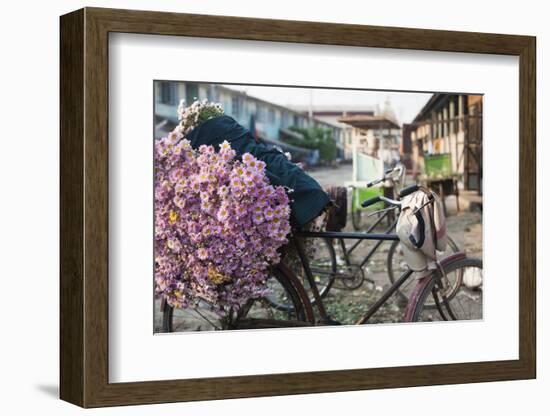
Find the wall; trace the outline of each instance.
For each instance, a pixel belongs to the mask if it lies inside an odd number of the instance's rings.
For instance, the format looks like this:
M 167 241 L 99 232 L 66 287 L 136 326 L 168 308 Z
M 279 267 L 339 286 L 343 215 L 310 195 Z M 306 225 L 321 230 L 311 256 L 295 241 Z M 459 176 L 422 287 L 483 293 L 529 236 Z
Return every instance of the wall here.
M 58 29 L 58 16 L 83 5 L 308 20 L 538 35 L 538 115 L 539 213 L 549 209 L 548 191 L 543 195 L 543 182 L 550 183 L 549 170 L 541 165 L 550 155 L 549 145 L 544 140 L 544 104 L 549 102 L 550 29 L 544 2 L 529 0 L 518 2 L 483 2 L 464 0 L 459 7 L 445 8 L 437 1 L 415 1 L 357 2 L 352 0 L 303 2 L 284 0 L 268 2 L 203 0 L 199 1 L 84 1 L 53 0 L 46 2 L 4 2 L 0 16 L 2 35 L 1 95 L 0 103 L 3 125 L 0 158 L 2 201 L 0 208 L 2 296 L 1 301 L 2 338 L 0 359 L 2 399 L 0 405 L 3 414 L 40 414 L 66 415 L 83 413 L 80 409 L 57 400 L 58 368 Z M 549 285 L 543 280 L 549 272 L 548 258 L 543 259 L 544 247 L 548 247 L 550 227 L 540 214 L 538 239 L 539 343 L 538 380 L 299 396 L 136 407 L 86 411 L 87 415 L 254 415 L 289 415 L 314 413 L 318 415 L 401 414 L 416 415 L 549 414 L 550 362 L 547 357 L 549 329 L 546 302 L 550 302 Z

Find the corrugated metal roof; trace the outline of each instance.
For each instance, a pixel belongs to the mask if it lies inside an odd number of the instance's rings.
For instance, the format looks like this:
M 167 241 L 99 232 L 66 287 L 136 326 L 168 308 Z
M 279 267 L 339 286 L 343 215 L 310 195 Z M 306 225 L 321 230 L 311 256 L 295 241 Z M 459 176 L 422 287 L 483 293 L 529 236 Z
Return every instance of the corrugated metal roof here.
M 349 116 L 340 118 L 339 121 L 343 123 L 351 125 L 357 128 L 372 129 L 385 128 L 400 129 L 400 125 L 395 121 L 391 119 L 386 116 L 378 115 L 357 115 L 355 116 Z

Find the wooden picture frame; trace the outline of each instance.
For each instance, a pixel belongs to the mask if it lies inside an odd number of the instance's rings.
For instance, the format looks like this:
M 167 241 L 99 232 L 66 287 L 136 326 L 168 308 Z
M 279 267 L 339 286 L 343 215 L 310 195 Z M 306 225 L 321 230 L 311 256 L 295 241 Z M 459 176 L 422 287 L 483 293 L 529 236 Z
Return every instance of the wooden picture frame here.
M 336 24 L 92 8 L 86 8 L 62 16 L 60 22 L 61 104 L 60 253 L 60 395 L 62 399 L 83 407 L 91 407 L 311 393 L 536 378 L 536 290 L 536 165 L 535 132 L 536 122 L 535 37 L 522 36 Z M 108 374 L 108 53 L 108 36 L 110 32 L 305 43 L 489 54 L 515 55 L 519 57 L 520 182 L 518 191 L 521 196 L 519 211 L 519 359 L 515 360 L 348 370 L 126 383 L 109 383 Z

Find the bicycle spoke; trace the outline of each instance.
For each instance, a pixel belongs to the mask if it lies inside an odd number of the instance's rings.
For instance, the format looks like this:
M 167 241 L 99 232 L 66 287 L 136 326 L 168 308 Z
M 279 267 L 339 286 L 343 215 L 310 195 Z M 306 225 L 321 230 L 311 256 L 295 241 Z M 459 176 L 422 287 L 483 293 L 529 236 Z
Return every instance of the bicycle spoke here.
M 482 286 L 474 289 L 462 285 L 457 289 L 452 287 L 448 288 L 444 277 L 440 277 L 439 282 L 432 280 L 424 290 L 423 294 L 420 295 L 416 305 L 413 319 L 419 321 L 473 320 L 474 319 L 481 319 L 483 316 L 483 291 Z M 452 275 L 461 275 L 469 272 L 474 273 L 478 273 L 481 281 L 482 275 L 481 261 L 473 259 L 465 259 L 457 261 L 446 267 L 447 271 L 446 276 L 452 279 Z M 430 297 L 434 302 L 435 308 L 426 307 L 429 301 L 426 290 L 430 290 Z
M 222 327 L 215 324 L 203 314 L 201 312 L 200 313 L 198 308 L 192 310 L 196 314 L 211 325 L 217 330 L 220 330 L 221 328 Z

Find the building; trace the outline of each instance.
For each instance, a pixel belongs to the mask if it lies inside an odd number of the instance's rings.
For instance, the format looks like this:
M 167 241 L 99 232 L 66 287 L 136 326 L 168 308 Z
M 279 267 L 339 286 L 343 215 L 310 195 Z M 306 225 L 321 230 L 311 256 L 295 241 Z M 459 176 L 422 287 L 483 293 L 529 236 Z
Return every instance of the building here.
M 389 116 L 369 114 L 371 115 L 348 115 L 339 119 L 340 122 L 351 126 L 351 143 L 358 153 L 362 153 L 380 159 L 387 165 L 391 165 L 400 160 L 400 155 L 399 150 L 401 134 L 401 128 L 399 124 Z
M 426 155 L 450 155 L 452 170 L 459 177 L 459 185 L 465 190 L 475 190 L 482 194 L 482 110 L 483 104 L 481 95 L 434 94 L 410 124 L 404 126 L 403 135 L 403 143 L 401 147 L 401 155 L 404 160 L 410 160 L 411 167 L 414 173 L 419 174 L 424 173 L 424 160 Z
M 333 105 L 313 105 L 311 106 L 292 106 L 295 110 L 336 127 L 341 130 L 340 139 L 337 143 L 338 149 L 338 157 L 345 161 L 351 161 L 353 154 L 352 134 L 353 128 L 351 125 L 341 122 L 340 119 L 349 116 L 372 116 L 375 114 L 374 109 L 369 106 Z
M 296 159 L 304 160 L 311 164 L 315 164 L 315 151 L 291 145 L 285 142 L 285 138 L 298 138 L 303 137 L 298 133 L 290 129 L 294 127 L 302 128 L 321 127 L 330 131 L 335 142 L 339 144 L 342 140 L 342 129 L 338 126 L 295 110 L 248 95 L 244 92 L 218 84 L 210 84 L 183 82 L 157 81 L 155 92 L 155 137 L 163 137 L 178 124 L 176 109 L 181 99 L 190 104 L 197 99 L 207 99 L 213 102 L 218 102 L 223 106 L 225 113 L 247 128 L 263 141 L 280 147 L 285 150 L 290 151 Z

